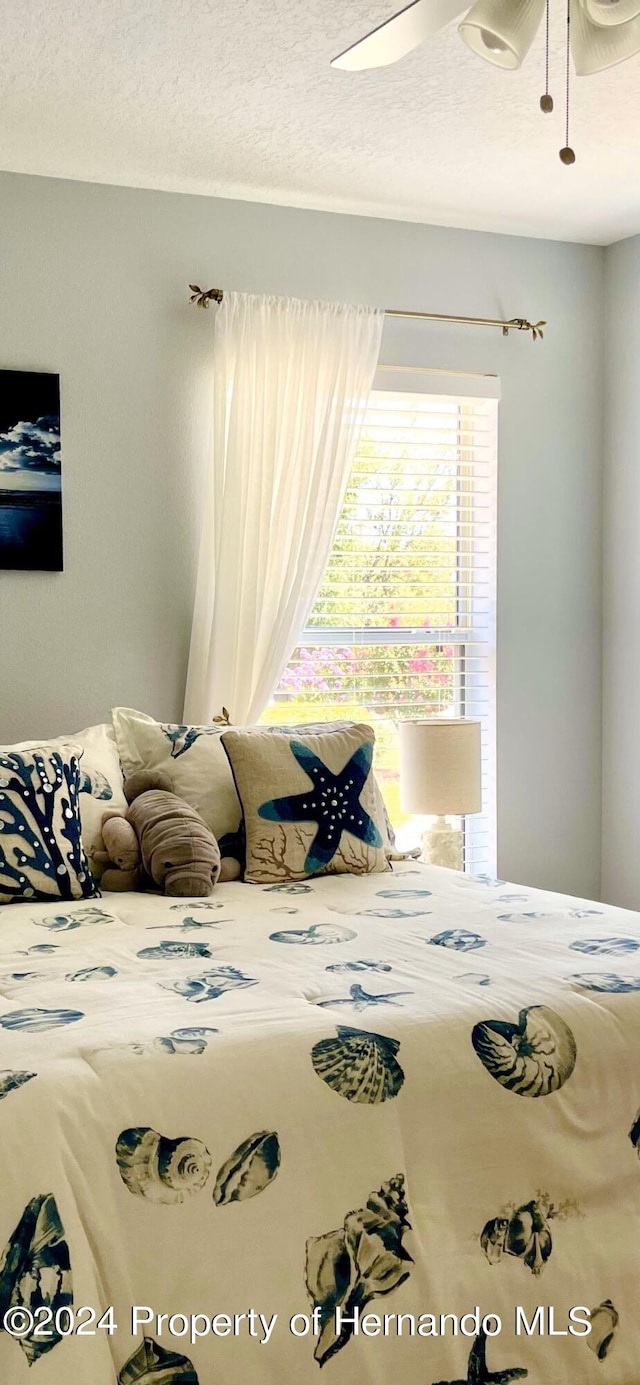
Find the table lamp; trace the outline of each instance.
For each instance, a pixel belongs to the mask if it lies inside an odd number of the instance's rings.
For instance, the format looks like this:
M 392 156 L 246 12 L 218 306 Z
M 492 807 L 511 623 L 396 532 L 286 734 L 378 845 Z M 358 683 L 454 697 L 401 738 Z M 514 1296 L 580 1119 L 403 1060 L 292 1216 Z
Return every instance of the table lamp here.
M 410 814 L 436 816 L 436 822 L 423 837 L 423 854 L 431 864 L 463 870 L 463 832 L 446 821 L 447 815 L 460 816 L 480 812 L 482 806 L 481 783 L 481 724 L 478 720 L 434 718 L 400 722 L 400 781 L 402 810 Z

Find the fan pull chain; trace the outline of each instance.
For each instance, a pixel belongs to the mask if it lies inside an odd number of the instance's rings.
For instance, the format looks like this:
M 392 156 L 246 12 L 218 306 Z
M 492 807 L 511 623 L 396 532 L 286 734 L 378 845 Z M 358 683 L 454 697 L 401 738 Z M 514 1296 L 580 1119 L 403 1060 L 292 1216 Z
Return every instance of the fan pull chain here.
M 546 17 L 545 40 L 545 93 L 540 99 L 540 109 L 545 113 L 549 113 L 553 111 L 554 105 L 553 98 L 549 92 L 549 48 L 550 44 L 549 35 L 549 22 L 550 0 L 546 0 Z
M 570 110 L 570 34 L 571 12 L 571 0 L 567 0 L 567 26 L 566 49 L 566 98 L 565 121 L 565 145 L 559 152 L 559 157 L 563 164 L 568 166 L 574 164 L 577 158 L 574 151 L 569 144 Z

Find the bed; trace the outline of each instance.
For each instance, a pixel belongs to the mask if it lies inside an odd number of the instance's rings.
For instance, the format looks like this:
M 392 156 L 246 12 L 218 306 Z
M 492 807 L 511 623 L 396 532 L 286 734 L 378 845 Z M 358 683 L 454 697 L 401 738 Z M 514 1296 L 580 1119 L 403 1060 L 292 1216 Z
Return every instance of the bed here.
M 639 1385 L 640 1313 L 637 1307 L 640 1222 L 640 917 L 626 911 L 402 861 L 390 875 L 320 878 L 301 885 L 224 884 L 205 900 L 175 901 L 152 894 L 113 894 L 75 903 L 11 905 L 0 909 L 0 1317 L 1 1384 L 155 1385 L 311 1385 L 321 1377 L 338 1385 L 460 1385 L 528 1379 L 532 1385 Z

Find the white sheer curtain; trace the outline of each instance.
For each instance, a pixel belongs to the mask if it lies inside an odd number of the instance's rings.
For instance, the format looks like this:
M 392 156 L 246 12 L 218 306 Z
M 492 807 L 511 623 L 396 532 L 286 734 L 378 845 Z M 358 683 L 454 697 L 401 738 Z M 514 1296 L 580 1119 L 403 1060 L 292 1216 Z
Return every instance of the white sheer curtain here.
M 225 705 L 236 723 L 252 723 L 264 710 L 308 617 L 327 562 L 378 357 L 384 316 L 381 311 L 355 306 L 226 293 L 216 312 L 214 340 L 214 412 L 213 455 L 205 502 L 184 714 L 185 722 L 206 722 Z

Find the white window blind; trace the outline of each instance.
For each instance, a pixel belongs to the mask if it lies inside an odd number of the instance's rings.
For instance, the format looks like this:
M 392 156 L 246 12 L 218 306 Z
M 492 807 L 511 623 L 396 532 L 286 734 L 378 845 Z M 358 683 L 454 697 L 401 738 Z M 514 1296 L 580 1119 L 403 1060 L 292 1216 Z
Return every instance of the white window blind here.
M 406 819 L 400 807 L 398 721 L 440 714 L 481 718 L 483 753 L 483 812 L 465 820 L 465 870 L 495 872 L 495 558 L 497 401 L 493 398 L 427 392 L 377 388 L 371 395 L 328 566 L 306 630 L 286 667 L 264 722 L 353 719 L 372 723 L 376 734 L 376 769 L 392 820 L 404 844 L 415 844 L 426 822 Z

